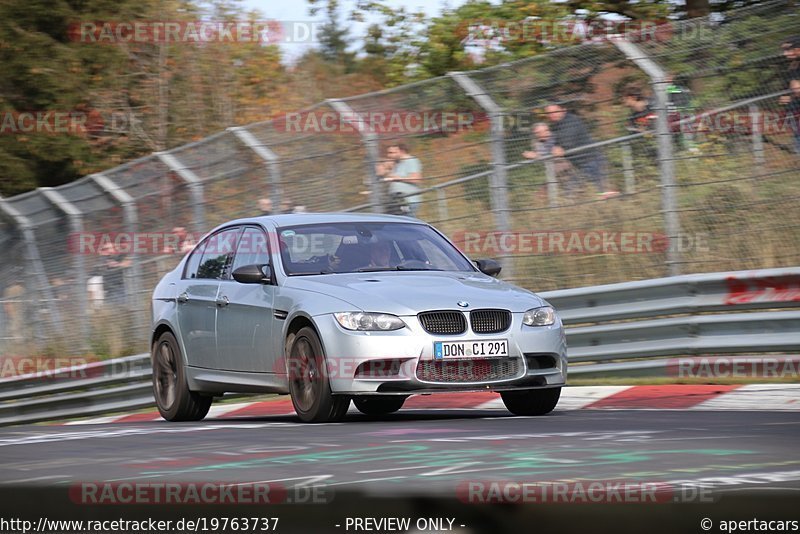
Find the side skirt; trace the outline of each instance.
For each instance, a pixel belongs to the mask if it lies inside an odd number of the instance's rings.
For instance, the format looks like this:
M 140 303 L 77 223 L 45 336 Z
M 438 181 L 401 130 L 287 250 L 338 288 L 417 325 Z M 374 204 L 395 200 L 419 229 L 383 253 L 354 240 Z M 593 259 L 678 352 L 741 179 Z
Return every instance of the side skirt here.
M 193 367 L 187 367 L 187 377 L 190 389 L 196 392 L 218 395 L 229 392 L 240 393 L 270 393 L 287 394 L 289 390 L 287 376 L 269 373 L 256 373 L 216 370 Z

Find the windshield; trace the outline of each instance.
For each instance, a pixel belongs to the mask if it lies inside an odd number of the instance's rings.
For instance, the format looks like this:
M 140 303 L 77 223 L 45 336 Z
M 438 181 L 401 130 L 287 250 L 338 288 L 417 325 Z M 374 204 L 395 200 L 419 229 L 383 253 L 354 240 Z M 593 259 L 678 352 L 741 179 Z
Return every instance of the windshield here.
M 284 268 L 288 275 L 305 275 L 362 272 L 397 271 L 475 271 L 470 262 L 464 258 L 454 246 L 429 226 L 410 223 L 329 223 L 278 228 L 280 252 Z

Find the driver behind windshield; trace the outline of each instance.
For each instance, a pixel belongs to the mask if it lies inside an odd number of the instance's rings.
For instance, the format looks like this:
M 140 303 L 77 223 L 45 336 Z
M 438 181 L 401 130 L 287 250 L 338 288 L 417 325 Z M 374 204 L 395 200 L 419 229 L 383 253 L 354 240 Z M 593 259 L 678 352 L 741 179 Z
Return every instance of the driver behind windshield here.
M 386 268 L 391 267 L 391 243 L 387 241 L 378 241 L 370 246 L 370 262 L 366 267 L 382 267 Z

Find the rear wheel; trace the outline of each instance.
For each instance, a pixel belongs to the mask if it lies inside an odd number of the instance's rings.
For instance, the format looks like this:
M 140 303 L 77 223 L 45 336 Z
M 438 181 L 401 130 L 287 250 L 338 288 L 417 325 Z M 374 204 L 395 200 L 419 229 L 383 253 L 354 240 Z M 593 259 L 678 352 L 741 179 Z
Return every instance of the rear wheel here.
M 189 390 L 186 372 L 178 342 L 172 333 L 166 332 L 161 335 L 153 346 L 151 357 L 153 373 L 152 374 L 154 395 L 159 412 L 163 418 L 169 421 L 200 421 L 207 415 L 213 399 L 209 396 L 204 396 Z
M 318 336 L 311 327 L 303 327 L 295 336 L 291 343 L 288 360 L 289 368 L 289 384 L 291 399 L 296 412 L 302 421 L 312 423 L 340 421 L 346 414 L 350 404 L 350 397 L 332 394 L 325 366 L 325 358 L 322 346 Z
M 561 387 L 556 388 L 540 389 L 501 392 L 502 399 L 507 409 L 513 414 L 523 416 L 535 416 L 544 415 L 551 412 L 556 406 L 560 397 Z
M 353 400 L 355 407 L 364 414 L 369 415 L 386 415 L 400 410 L 408 396 L 390 396 L 365 396 L 355 397 Z

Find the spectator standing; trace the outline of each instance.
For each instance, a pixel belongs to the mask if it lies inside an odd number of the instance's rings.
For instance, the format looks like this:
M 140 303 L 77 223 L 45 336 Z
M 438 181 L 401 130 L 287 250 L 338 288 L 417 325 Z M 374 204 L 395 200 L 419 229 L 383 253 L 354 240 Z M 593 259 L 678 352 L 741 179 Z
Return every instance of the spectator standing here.
M 102 282 L 104 301 L 108 301 L 114 303 L 120 303 L 124 301 L 125 293 L 125 282 L 124 278 L 126 269 L 131 266 L 131 259 L 123 254 L 117 254 L 112 243 L 105 243 L 98 252 L 101 258 L 101 263 L 99 267 L 97 275 L 102 277 Z
M 789 81 L 800 79 L 800 36 L 796 36 L 785 39 L 781 46 L 782 53 L 787 62 L 787 77 Z
M 792 79 L 790 83 L 791 94 L 781 97 L 781 103 L 785 106 L 786 120 L 782 123 L 791 125 L 794 142 L 794 150 L 800 156 L 800 79 Z
M 415 217 L 423 196 L 417 194 L 422 190 L 419 186 L 422 180 L 422 165 L 419 159 L 411 155 L 407 146 L 403 142 L 388 146 L 387 151 L 387 160 L 376 165 L 376 174 L 389 184 L 389 193 L 392 198 L 397 198 L 408 206 L 408 216 Z
M 785 108 L 787 119 L 784 123 L 792 124 L 794 143 L 794 149 L 797 154 L 800 154 L 800 125 L 797 124 L 800 119 L 800 36 L 794 36 L 786 39 L 781 45 L 782 53 L 787 62 L 787 76 L 791 93 L 780 97 L 779 101 Z
M 629 88 L 623 93 L 622 100 L 623 104 L 629 109 L 629 114 L 625 123 L 625 129 L 630 133 L 635 134 L 640 133 L 644 134 L 651 133 L 655 130 L 657 115 L 653 109 L 654 105 L 652 99 L 646 98 L 638 88 Z M 640 138 L 631 142 L 631 146 L 641 158 L 652 159 L 657 157 L 657 149 L 651 139 L 644 138 Z
M 267 216 L 272 215 L 273 205 L 271 199 L 267 198 L 260 198 L 258 201 L 258 210 L 262 216 Z
M 656 104 L 653 98 L 646 98 L 640 88 L 632 87 L 623 92 L 622 102 L 630 111 L 625 127 L 629 133 L 646 133 L 655 131 L 658 116 L 655 110 Z M 684 114 L 692 110 L 691 105 L 691 99 L 689 90 L 672 82 L 671 77 L 667 90 L 667 110 L 676 144 L 693 152 L 698 151 L 691 133 L 685 132 L 686 126 L 681 125 L 679 121 L 684 118 Z M 647 148 L 642 151 L 648 157 L 656 157 L 657 151 L 649 142 Z
M 170 243 L 164 247 L 163 254 L 185 254 L 193 249 L 196 243 L 192 237 L 187 231 L 185 227 L 175 227 L 171 230 Z
M 553 149 L 555 146 L 555 139 L 547 123 L 543 122 L 538 122 L 533 125 L 532 130 L 533 134 L 532 145 L 532 150 L 523 152 L 522 156 L 527 159 L 537 159 L 553 155 Z M 553 159 L 553 163 L 556 177 L 568 193 L 577 188 L 577 178 L 572 166 L 566 158 L 561 157 Z
M 594 141 L 584 121 L 577 115 L 568 111 L 559 104 L 549 104 L 545 108 L 550 127 L 555 139 L 555 144 L 552 150 L 552 154 L 557 157 L 566 157 L 570 164 L 577 169 L 584 179 L 592 182 L 597 190 L 604 199 L 615 195 L 619 192 L 607 190 L 605 173 L 606 163 L 603 154 L 597 149 L 590 149 L 567 155 L 566 151 L 593 144 Z
M 644 97 L 642 93 L 637 89 L 629 89 L 623 95 L 623 103 L 630 111 L 626 124 L 626 129 L 632 133 L 641 133 L 653 130 L 655 121 L 657 116 L 653 109 L 653 104 L 651 100 Z
M 551 155 L 553 147 L 555 146 L 555 140 L 547 123 L 541 122 L 533 124 L 532 131 L 533 135 L 532 144 L 532 150 L 523 152 L 523 157 L 530 159 L 535 159 Z

